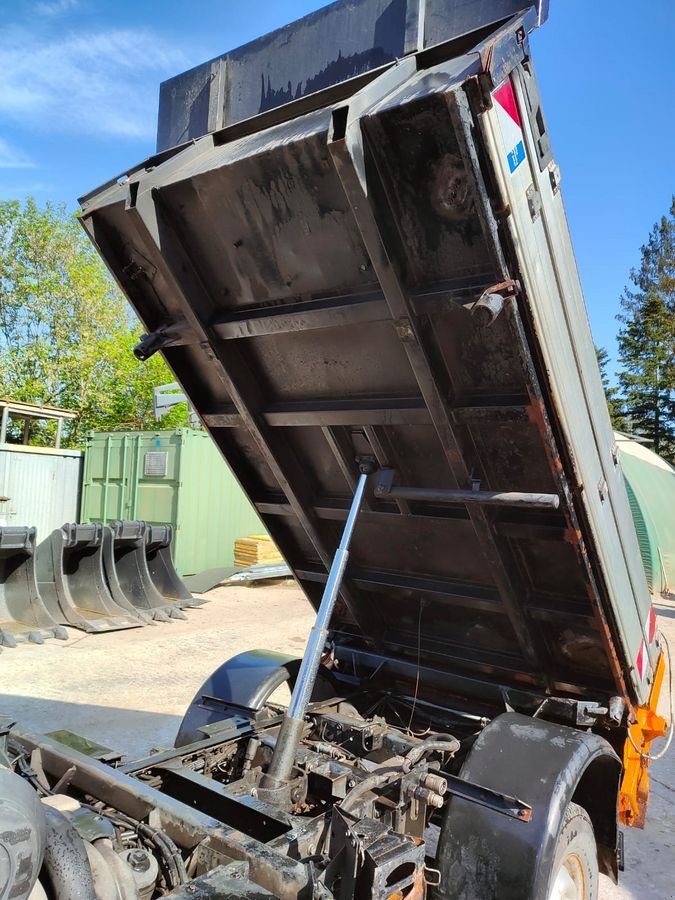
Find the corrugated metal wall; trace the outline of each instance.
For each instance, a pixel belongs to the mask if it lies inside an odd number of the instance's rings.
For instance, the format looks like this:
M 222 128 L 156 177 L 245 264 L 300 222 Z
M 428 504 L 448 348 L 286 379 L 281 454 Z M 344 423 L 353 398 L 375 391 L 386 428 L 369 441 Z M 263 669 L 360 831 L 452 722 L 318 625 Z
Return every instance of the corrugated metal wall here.
M 620 457 L 645 570 L 650 588 L 656 594 L 675 590 L 675 469 L 646 447 L 622 434 L 615 434 L 620 452 Z
M 0 501 L 0 525 L 29 525 L 37 527 L 38 541 L 66 522 L 78 521 L 83 454 L 79 451 L 59 450 L 48 448 L 28 447 L 3 444 L 0 448 L 0 498 L 9 498 Z
M 180 429 L 174 431 L 93 433 L 87 443 L 80 521 L 110 522 L 115 519 L 142 519 L 154 524 L 172 524 L 174 528 L 173 558 L 177 570 L 181 576 L 233 565 L 234 542 L 239 537 L 257 533 L 265 533 L 265 529 L 209 435 L 203 431 Z

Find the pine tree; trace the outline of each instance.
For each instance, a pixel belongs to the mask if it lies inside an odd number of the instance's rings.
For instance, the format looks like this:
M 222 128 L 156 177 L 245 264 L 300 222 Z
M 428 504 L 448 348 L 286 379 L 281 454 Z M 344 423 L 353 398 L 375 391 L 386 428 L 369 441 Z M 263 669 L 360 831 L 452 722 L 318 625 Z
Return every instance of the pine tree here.
M 609 362 L 609 355 L 606 348 L 596 347 L 596 354 L 612 426 L 616 430 L 621 431 L 625 430 L 627 426 L 623 414 L 618 390 L 615 386 L 611 385 L 607 369 Z
M 669 211 L 653 228 L 646 243 L 641 249 L 641 264 L 639 270 L 633 270 L 630 275 L 632 287 L 626 289 L 621 298 L 622 311 L 617 318 L 622 323 L 618 334 L 619 358 L 622 368 L 618 377 L 622 398 L 623 411 L 632 431 L 645 438 L 657 453 L 672 461 L 675 457 L 675 196 Z

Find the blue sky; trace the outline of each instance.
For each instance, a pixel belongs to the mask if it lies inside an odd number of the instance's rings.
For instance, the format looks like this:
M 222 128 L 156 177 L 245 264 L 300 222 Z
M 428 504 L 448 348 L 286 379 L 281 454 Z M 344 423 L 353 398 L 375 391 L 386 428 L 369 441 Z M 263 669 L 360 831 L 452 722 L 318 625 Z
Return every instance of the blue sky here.
M 180 0 L 0 0 L 0 198 L 35 196 L 38 201 L 64 201 L 75 210 L 77 197 L 153 153 L 158 91 L 160 81 L 326 4 L 316 0 Z M 532 48 L 554 154 L 562 172 L 564 197 L 595 339 L 613 354 L 619 296 L 652 225 L 668 208 L 675 185 L 675 107 L 672 96 L 675 72 L 672 38 L 675 21 L 672 0 L 657 0 L 641 5 L 625 0 L 551 0 L 550 21 L 532 37 Z

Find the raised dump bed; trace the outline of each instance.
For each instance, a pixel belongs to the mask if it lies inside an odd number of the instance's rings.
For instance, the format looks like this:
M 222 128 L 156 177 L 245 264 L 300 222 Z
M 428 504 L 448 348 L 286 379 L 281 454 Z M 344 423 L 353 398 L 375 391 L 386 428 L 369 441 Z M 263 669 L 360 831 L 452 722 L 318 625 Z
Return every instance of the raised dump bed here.
M 233 124 L 154 160 L 83 202 L 83 221 L 150 332 L 137 351 L 144 358 L 160 347 L 310 599 L 318 603 L 358 473 L 357 456 L 373 456 L 381 470 L 372 480 L 354 538 L 351 562 L 331 624 L 337 654 L 374 670 L 386 659 L 409 679 L 419 656 L 429 671 L 419 695 L 430 698 L 439 687 L 500 706 L 510 690 L 645 702 L 656 657 L 648 591 L 603 395 L 531 62 L 515 36 L 530 26 L 527 13 L 519 30 L 511 22 L 465 54 L 461 42 L 441 60 L 421 54 L 394 62 L 348 98 L 286 108 L 287 120 L 265 128 L 255 120 Z
M 302 661 L 259 650 L 238 653 L 206 678 L 187 712 L 175 746 L 114 770 L 51 738 L 10 731 L 13 763 L 24 776 L 36 750 L 44 778 L 38 789 L 60 791 L 96 800 L 98 817 L 146 871 L 157 866 L 156 894 L 343 900 L 430 896 L 437 900 L 550 900 L 563 896 L 596 896 L 600 872 L 617 877 L 621 854 L 618 824 L 642 825 L 646 808 L 650 746 L 668 727 L 655 710 L 666 667 L 591 340 L 526 35 L 545 18 L 545 4 L 514 0 L 340 0 L 305 19 L 174 79 L 162 92 L 159 154 L 82 200 L 82 222 L 148 329 L 135 353 L 142 360 L 161 350 L 318 613 Z M 274 703 L 274 691 L 286 681 L 293 689 L 287 710 Z M 44 859 L 49 878 L 56 877 L 53 840 Z

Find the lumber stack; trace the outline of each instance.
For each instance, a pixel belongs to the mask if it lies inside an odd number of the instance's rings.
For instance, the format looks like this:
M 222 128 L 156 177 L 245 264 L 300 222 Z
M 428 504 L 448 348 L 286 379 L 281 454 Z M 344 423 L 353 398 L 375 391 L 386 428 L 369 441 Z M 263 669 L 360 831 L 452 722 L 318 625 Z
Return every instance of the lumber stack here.
M 234 564 L 238 567 L 248 567 L 252 565 L 282 563 L 283 559 L 277 547 L 268 535 L 252 535 L 235 540 Z

